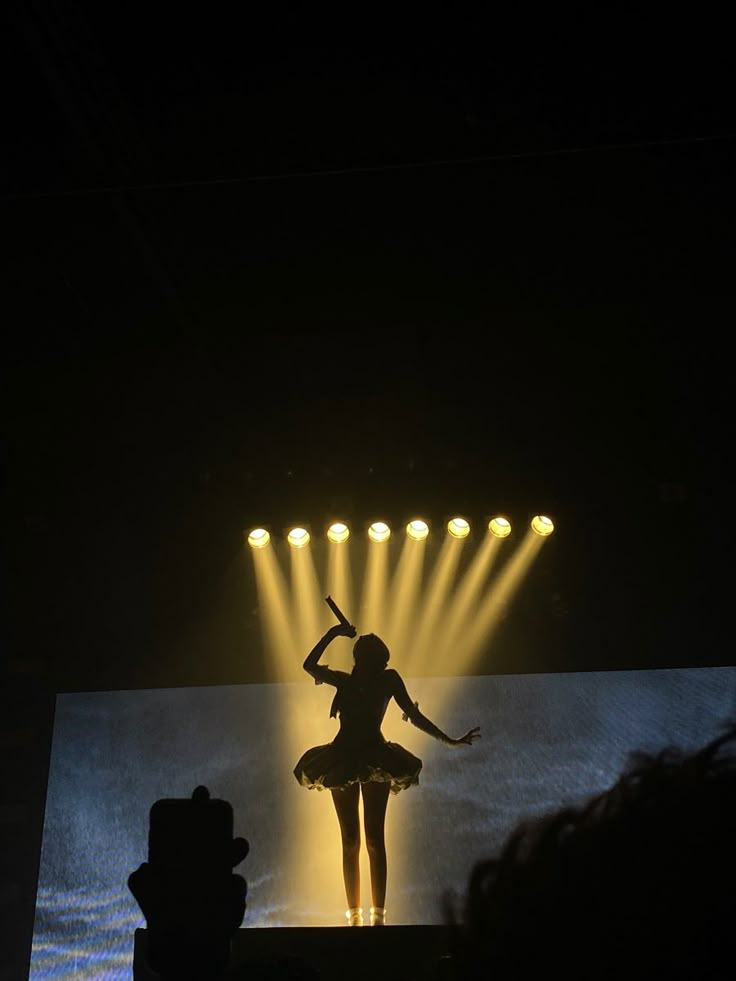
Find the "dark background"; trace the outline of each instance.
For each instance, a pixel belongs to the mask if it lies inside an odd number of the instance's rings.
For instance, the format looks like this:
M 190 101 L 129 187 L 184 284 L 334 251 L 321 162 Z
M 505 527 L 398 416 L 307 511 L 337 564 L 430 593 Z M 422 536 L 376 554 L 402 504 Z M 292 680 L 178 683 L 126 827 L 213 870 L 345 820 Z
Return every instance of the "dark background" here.
M 435 13 L 375 7 L 358 13 L 273 6 L 267 12 L 45 2 L 7 5 L 3 63 L 4 403 L 4 689 L 13 712 L 41 692 L 262 681 L 261 659 L 241 656 L 261 641 L 256 616 L 235 645 L 228 623 L 251 594 L 231 585 L 246 526 L 321 519 L 336 505 L 358 520 L 379 509 L 397 520 L 421 508 L 435 520 L 456 509 L 478 519 L 499 507 L 521 522 L 537 510 L 552 513 L 559 527 L 519 605 L 513 658 L 480 666 L 491 672 L 733 664 L 727 621 L 731 562 L 731 398 L 734 242 L 732 63 L 726 26 L 708 12 L 677 22 L 670 10 L 499 14 L 451 8 Z
M 228 658 L 213 615 L 222 578 L 242 546 L 242 529 L 255 522 L 319 521 L 339 501 L 357 520 L 370 511 L 467 511 L 472 518 L 503 507 L 521 522 L 537 509 L 554 514 L 560 528 L 543 591 L 533 598 L 542 638 L 550 632 L 543 610 L 567 622 L 540 669 L 730 663 L 731 651 L 720 629 L 727 558 L 733 243 L 733 116 L 728 91 L 731 73 L 717 22 L 565 18 L 528 24 L 459 16 L 419 20 L 412 14 L 359 24 L 289 8 L 235 17 L 40 2 L 11 10 L 6 121 L 6 440 L 9 648 L 15 671 L 34 670 L 55 690 L 250 680 L 247 659 Z M 207 622 L 209 658 L 186 641 Z M 528 670 L 523 660 L 494 668 Z

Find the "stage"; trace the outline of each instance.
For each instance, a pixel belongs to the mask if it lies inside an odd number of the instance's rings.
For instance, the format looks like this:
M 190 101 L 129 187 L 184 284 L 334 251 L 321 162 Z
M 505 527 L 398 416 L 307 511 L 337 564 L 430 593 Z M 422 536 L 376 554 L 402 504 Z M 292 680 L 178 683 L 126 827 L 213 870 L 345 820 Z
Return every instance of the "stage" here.
M 263 981 L 288 977 L 296 981 L 311 979 L 322 981 L 368 981 L 449 981 L 455 977 L 452 968 L 453 927 L 432 925 L 394 925 L 396 926 L 351 928 L 347 927 L 243 928 L 237 931 L 231 946 L 230 966 L 225 977 L 230 981 Z M 146 929 L 136 929 L 135 934 L 133 981 L 161 981 L 146 965 L 147 933 Z

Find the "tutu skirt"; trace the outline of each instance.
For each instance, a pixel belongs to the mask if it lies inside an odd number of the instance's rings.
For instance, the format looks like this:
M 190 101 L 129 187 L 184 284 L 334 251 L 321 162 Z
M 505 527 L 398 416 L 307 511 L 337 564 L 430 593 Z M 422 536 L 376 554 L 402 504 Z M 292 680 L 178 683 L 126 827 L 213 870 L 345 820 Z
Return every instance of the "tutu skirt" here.
M 422 768 L 422 761 L 399 744 L 382 740 L 356 746 L 337 737 L 333 742 L 308 749 L 299 760 L 293 773 L 301 785 L 310 789 L 344 789 L 351 784 L 375 781 L 389 783 L 391 794 L 419 783 L 419 774 Z

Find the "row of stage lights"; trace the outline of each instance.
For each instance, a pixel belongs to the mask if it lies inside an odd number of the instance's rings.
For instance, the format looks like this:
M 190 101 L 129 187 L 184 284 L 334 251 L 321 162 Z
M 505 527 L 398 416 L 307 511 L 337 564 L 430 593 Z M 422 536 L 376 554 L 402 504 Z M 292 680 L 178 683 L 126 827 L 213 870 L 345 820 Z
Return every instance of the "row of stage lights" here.
M 387 542 L 393 532 L 387 522 L 375 521 L 368 527 L 367 534 L 370 541 L 377 543 Z M 405 530 L 408 538 L 418 542 L 427 538 L 429 534 L 429 525 L 425 520 L 418 518 L 408 522 Z M 488 532 L 496 538 L 505 539 L 511 534 L 511 523 L 506 517 L 498 515 L 488 522 Z M 455 539 L 464 539 L 470 534 L 470 523 L 462 517 L 454 517 L 447 523 L 447 533 Z M 327 529 L 327 538 L 331 543 L 342 544 L 350 538 L 350 528 L 343 522 L 333 522 Z M 294 527 L 287 533 L 287 541 L 292 548 L 301 548 L 309 544 L 311 537 L 309 531 L 302 527 Z M 544 537 L 551 535 L 554 530 L 554 523 L 547 515 L 535 515 L 531 522 L 531 528 L 538 535 Z M 271 540 L 270 533 L 264 528 L 254 528 L 247 536 L 247 542 L 254 549 L 266 547 Z

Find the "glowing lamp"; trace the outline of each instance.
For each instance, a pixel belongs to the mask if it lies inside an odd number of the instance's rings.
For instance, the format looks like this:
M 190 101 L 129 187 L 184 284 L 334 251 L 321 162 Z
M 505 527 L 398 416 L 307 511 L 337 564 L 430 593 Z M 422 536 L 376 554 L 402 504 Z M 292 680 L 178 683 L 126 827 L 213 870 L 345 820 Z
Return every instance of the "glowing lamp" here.
M 384 542 L 389 539 L 391 532 L 389 526 L 384 522 L 378 521 L 371 524 L 368 530 L 368 535 L 371 541 L 378 543 Z
M 531 526 L 534 531 L 539 535 L 543 537 L 551 535 L 554 530 L 554 525 L 552 521 L 549 517 L 542 515 L 537 515 L 532 519 Z
M 329 541 L 337 544 L 345 542 L 349 537 L 350 533 L 347 525 L 341 522 L 335 522 L 328 527 L 327 536 Z
M 257 549 L 262 548 L 268 545 L 270 541 L 270 534 L 266 529 L 260 528 L 256 528 L 251 531 L 247 539 L 248 543 L 252 548 Z
M 421 519 L 414 519 L 407 524 L 406 531 L 409 538 L 415 541 L 421 541 L 427 538 L 429 531 L 428 523 Z
M 505 538 L 509 536 L 511 532 L 511 526 L 509 521 L 506 517 L 498 516 L 492 519 L 489 523 L 489 530 L 496 538 Z
M 450 535 L 455 538 L 462 539 L 468 536 L 470 529 L 469 523 L 463 518 L 459 517 L 455 517 L 449 521 L 447 528 Z
M 298 527 L 292 529 L 287 536 L 287 540 L 290 545 L 295 548 L 301 548 L 307 545 L 310 540 L 309 532 L 303 528 Z

